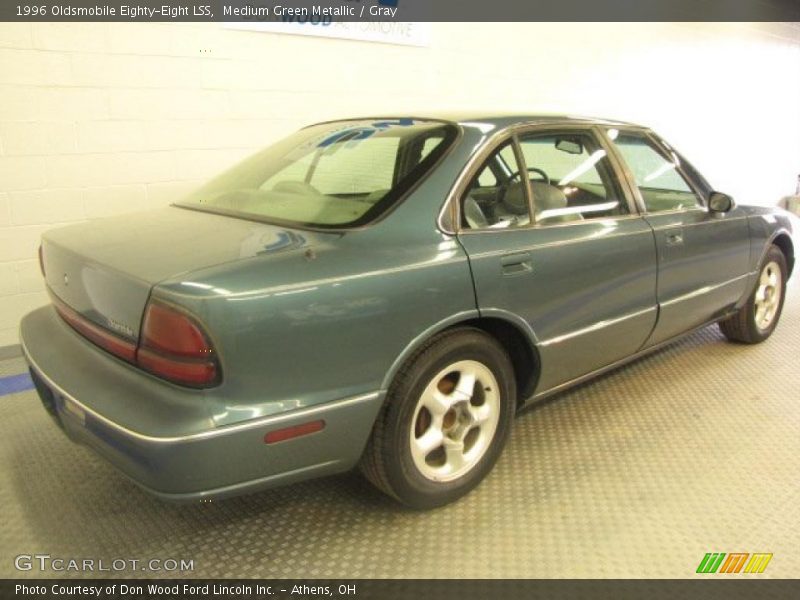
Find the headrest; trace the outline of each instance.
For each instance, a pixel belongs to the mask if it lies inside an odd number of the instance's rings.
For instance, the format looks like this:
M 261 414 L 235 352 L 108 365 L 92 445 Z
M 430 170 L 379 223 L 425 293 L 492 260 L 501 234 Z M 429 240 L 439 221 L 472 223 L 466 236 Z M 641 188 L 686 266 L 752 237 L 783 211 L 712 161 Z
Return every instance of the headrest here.
M 565 195 L 561 190 L 554 186 L 544 182 L 534 181 L 530 181 L 534 201 L 535 211 L 537 215 L 544 210 L 558 209 L 567 207 L 567 199 Z
M 509 211 L 518 215 L 524 215 L 528 214 L 528 208 L 526 194 L 522 182 L 516 182 L 509 185 L 506 189 L 503 197 L 502 202 Z
M 471 229 L 481 229 L 489 226 L 489 222 L 476 200 L 471 196 L 467 196 L 464 202 L 463 210 L 464 212 L 464 218 Z
M 543 210 L 559 209 L 567 207 L 567 198 L 561 190 L 554 186 L 544 182 L 538 181 L 530 181 L 537 216 Z M 527 202 L 523 185 L 520 181 L 508 186 L 503 199 L 503 203 L 508 210 L 515 214 L 522 215 L 528 212 Z

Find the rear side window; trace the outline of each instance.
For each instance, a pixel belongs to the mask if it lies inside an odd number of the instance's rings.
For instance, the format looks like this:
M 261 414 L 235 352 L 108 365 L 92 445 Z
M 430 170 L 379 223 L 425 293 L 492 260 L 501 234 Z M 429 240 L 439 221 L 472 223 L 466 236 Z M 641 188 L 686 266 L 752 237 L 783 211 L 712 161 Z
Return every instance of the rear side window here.
M 208 183 L 180 204 L 200 210 L 253 217 L 280 224 L 330 228 L 359 226 L 372 221 L 391 207 L 415 183 L 427 173 L 455 139 L 457 130 L 454 126 L 438 122 L 406 119 L 376 121 L 349 121 L 317 125 L 300 131 L 254 156 Z
M 650 139 L 642 134 L 612 130 L 608 137 L 613 140 L 634 178 L 648 212 L 659 212 L 692 208 L 702 206 L 702 201 L 685 179 L 678 169 L 681 165 L 680 159 L 676 153 L 672 152 L 668 155 L 663 154 Z
M 512 142 L 508 141 L 493 152 L 480 168 L 461 199 L 461 227 L 465 229 L 508 229 L 526 226 L 530 223 L 530 214 L 528 201 L 524 186 L 524 181 L 520 176 L 520 166 L 515 155 Z

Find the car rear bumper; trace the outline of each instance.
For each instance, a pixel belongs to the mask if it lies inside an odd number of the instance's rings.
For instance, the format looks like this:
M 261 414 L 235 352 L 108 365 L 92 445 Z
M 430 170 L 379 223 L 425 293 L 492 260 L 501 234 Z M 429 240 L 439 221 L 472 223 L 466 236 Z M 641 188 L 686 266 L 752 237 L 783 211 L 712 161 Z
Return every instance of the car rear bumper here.
M 28 314 L 21 322 L 20 341 L 42 404 L 70 438 L 92 448 L 135 482 L 153 494 L 168 500 L 191 501 L 237 495 L 301 480 L 348 470 L 356 464 L 365 445 L 384 393 L 376 392 L 233 424 L 217 427 L 196 408 L 203 400 L 195 392 L 183 391 L 139 373 L 96 348 L 65 325 L 50 306 Z M 271 444 L 265 443 L 265 434 L 314 421 L 324 421 L 322 431 Z M 101 407 L 128 406 L 139 407 L 143 416 L 137 428 Z M 158 425 L 160 414 L 170 421 L 169 431 Z M 101 397 L 114 403 L 93 401 Z

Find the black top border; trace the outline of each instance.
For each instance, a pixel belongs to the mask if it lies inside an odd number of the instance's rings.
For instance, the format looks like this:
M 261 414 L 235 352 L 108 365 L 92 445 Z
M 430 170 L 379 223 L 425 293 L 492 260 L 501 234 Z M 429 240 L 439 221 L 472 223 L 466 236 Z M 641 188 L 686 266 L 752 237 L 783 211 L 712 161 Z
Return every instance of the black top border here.
M 334 21 L 428 22 L 570 22 L 642 22 L 646 21 L 789 22 L 797 23 L 800 38 L 800 3 L 796 0 L 423 0 L 31 0 L 3 0 L 0 4 L 0 21 L 14 22 L 71 21 L 80 22 L 105 21 L 164 22 L 226 22 L 293 21 L 312 24 L 322 24 Z

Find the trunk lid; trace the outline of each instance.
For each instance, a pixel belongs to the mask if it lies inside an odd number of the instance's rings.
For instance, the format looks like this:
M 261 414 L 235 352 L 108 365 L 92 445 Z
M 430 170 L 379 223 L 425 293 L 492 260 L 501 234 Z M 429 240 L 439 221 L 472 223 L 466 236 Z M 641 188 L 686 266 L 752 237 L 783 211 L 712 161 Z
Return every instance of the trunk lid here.
M 52 293 L 85 318 L 128 339 L 138 339 L 142 316 L 152 287 L 159 282 L 191 271 L 266 254 L 312 246 L 318 237 L 329 235 L 287 229 L 277 226 L 174 207 L 95 221 L 48 231 L 42 237 L 42 248 L 46 282 Z

